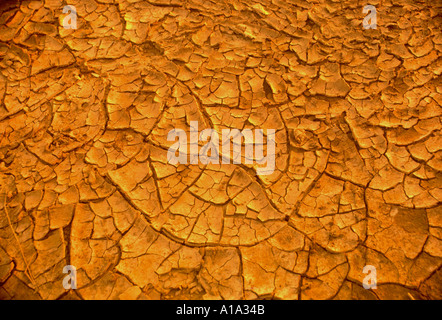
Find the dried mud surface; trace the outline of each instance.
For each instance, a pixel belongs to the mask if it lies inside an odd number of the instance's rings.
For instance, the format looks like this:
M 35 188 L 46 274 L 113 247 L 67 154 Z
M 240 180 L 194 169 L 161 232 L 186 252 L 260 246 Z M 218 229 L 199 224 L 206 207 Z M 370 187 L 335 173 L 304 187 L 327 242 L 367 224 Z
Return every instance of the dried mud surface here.
M 49 0 L 41 1 L 1 1 L 0 12 L 0 299 L 442 299 L 442 138 L 441 134 L 442 64 L 441 1 L 393 0 L 389 1 L 213 0 Z M 268 176 L 257 176 L 255 165 L 172 165 L 167 162 L 167 133 L 176 127 L 189 131 L 189 121 L 198 121 L 201 129 L 276 129 L 276 171 Z M 78 289 L 66 291 L 62 285 L 64 265 L 74 265 L 78 271 Z M 363 7 L 369 3 L 377 7 L 377 29 L 363 30 Z M 78 29 L 64 29 L 62 7 L 67 4 L 77 7 Z M 365 265 L 377 267 L 377 290 L 365 290 L 362 285 Z

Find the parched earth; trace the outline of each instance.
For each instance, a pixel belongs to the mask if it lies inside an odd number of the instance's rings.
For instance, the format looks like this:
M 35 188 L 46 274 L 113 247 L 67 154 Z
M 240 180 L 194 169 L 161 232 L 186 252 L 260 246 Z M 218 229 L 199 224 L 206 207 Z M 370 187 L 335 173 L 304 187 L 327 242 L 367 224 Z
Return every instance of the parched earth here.
M 1 0 L 0 17 L 0 299 L 442 299 L 442 58 L 442 1 L 390 0 L 353 1 L 323 0 L 68 0 L 23 1 Z M 190 121 L 198 121 L 200 129 L 276 129 L 276 169 L 272 175 L 257 175 L 257 164 L 169 164 L 167 133 L 173 129 L 190 130 Z M 377 29 L 363 29 L 364 7 L 369 4 L 377 8 Z M 66 264 L 77 269 L 77 289 L 65 290 L 62 284 Z M 65 29 L 63 7 L 68 4 L 77 7 L 77 29 Z M 363 288 L 365 265 L 376 267 L 377 289 Z

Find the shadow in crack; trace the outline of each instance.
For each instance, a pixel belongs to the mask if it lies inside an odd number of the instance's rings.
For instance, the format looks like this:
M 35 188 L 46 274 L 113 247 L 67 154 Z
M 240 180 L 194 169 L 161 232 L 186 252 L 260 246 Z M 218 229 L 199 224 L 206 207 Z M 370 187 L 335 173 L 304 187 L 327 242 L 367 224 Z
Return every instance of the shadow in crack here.
M 21 2 L 21 0 L 1 0 L 0 3 L 0 13 L 7 11 L 14 8 L 18 8 L 20 6 Z

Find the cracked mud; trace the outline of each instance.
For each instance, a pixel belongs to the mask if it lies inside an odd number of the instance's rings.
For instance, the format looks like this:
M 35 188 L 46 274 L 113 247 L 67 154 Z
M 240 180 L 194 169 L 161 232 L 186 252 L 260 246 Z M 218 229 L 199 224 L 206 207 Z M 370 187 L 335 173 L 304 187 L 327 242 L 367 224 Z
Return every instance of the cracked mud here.
M 83 0 L 7 1 L 0 3 L 0 299 L 442 299 L 442 112 L 442 31 L 441 1 L 388 0 L 365 3 L 351 1 L 251 0 Z M 198 121 L 200 129 L 276 129 L 276 168 L 272 175 L 257 175 L 255 164 L 171 164 L 167 162 L 168 131 L 178 128 L 189 132 L 190 121 Z M 362 9 L 367 3 L 377 7 L 377 29 L 364 30 Z M 67 4 L 77 7 L 77 29 L 63 29 L 63 6 Z M 65 290 L 62 284 L 66 264 L 77 268 L 77 290 Z M 377 268 L 377 289 L 366 290 L 362 286 L 366 264 Z

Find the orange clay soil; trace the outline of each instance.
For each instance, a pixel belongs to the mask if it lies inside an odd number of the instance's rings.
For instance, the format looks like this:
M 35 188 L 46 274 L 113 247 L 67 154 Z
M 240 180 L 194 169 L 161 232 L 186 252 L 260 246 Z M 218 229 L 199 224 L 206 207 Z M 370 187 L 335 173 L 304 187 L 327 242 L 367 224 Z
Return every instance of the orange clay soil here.
M 356 1 L 310 0 L 73 0 L 1 1 L 0 15 L 0 299 L 442 299 L 442 143 L 441 128 L 442 82 L 442 1 L 389 0 Z M 276 170 L 270 175 L 257 175 L 257 164 L 171 164 L 167 162 L 168 132 L 174 129 L 190 130 L 190 121 L 198 121 L 199 129 L 276 129 Z M 69 4 L 77 7 L 77 29 L 64 29 L 63 6 Z M 77 268 L 77 290 L 65 290 L 62 284 L 66 264 Z M 364 6 L 370 4 L 377 8 L 377 29 L 363 29 Z M 377 289 L 363 289 L 364 267 L 372 264 L 377 270 Z

